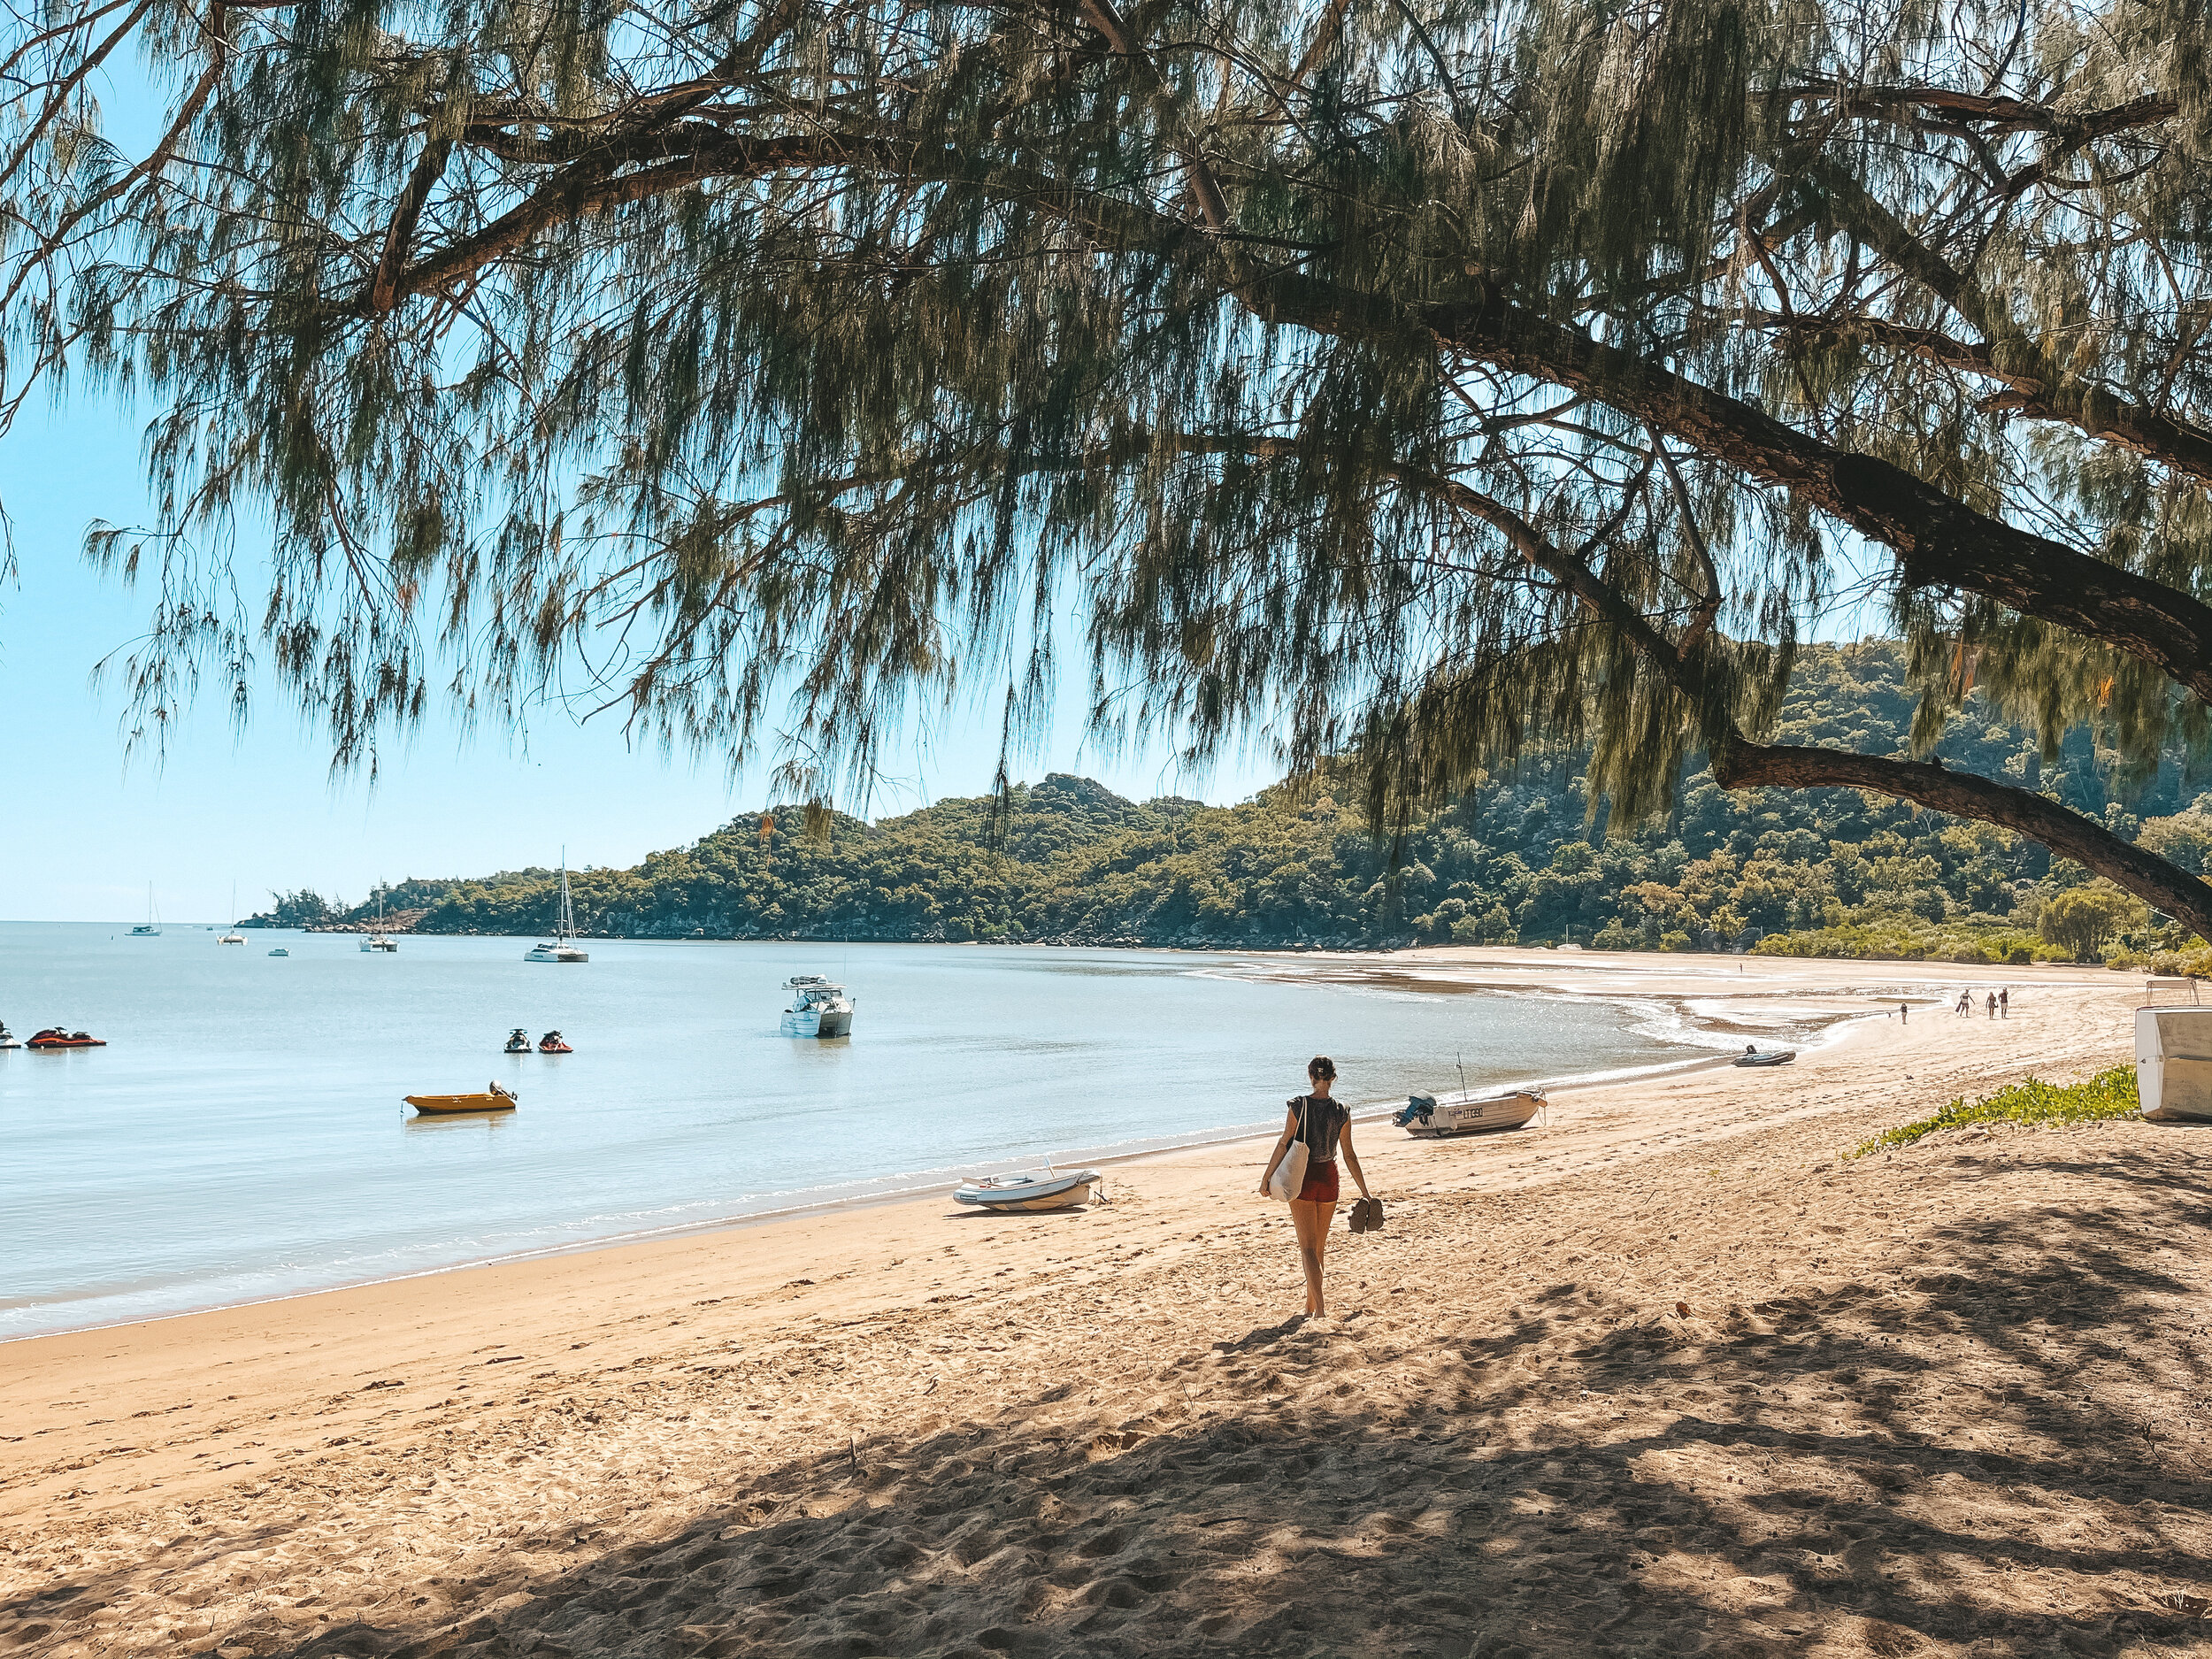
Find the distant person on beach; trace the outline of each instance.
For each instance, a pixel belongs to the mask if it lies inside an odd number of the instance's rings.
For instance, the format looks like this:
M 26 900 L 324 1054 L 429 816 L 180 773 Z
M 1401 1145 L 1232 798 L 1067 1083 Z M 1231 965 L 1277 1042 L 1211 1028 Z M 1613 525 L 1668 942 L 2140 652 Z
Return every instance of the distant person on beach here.
M 1909 1006 L 1905 1002 L 1901 1002 L 1899 1009 L 1899 1016 L 1901 1024 L 1909 1021 Z
M 2008 989 L 2001 989 L 1998 997 L 2000 1018 L 2008 1018 Z
M 1326 1315 L 1323 1277 L 1325 1251 L 1339 1196 L 1339 1175 L 1335 1159 L 1340 1147 L 1363 1197 L 1371 1197 L 1352 1142 L 1349 1111 L 1330 1096 L 1337 1069 L 1329 1056 L 1317 1055 L 1309 1064 L 1310 1094 L 1288 1100 L 1286 1125 L 1259 1180 L 1259 1193 L 1268 1195 L 1270 1179 L 1294 1141 L 1303 1140 L 1309 1150 L 1303 1186 L 1290 1204 L 1306 1285 L 1305 1314 L 1310 1317 Z
M 1987 1010 L 1988 1018 L 1994 1019 L 1998 1015 L 1998 997 L 1993 993 L 1987 996 Z
M 1970 990 L 1962 990 L 1955 1005 L 1955 1012 L 1962 1019 L 1970 1017 L 1971 995 Z

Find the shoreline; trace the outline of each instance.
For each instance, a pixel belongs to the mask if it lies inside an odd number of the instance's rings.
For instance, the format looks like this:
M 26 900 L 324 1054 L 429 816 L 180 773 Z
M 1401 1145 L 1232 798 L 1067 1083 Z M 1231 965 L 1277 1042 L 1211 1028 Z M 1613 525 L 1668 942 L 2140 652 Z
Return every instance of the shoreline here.
M 1666 1002 L 1690 1029 L 1720 1031 L 1721 1015 L 1694 1011 L 1700 990 L 1725 1003 L 1724 990 L 1802 1009 L 1813 1033 L 1794 1041 L 1801 1054 L 1832 1047 L 1885 1009 L 1817 1007 L 1834 999 L 1897 995 L 1907 987 L 1948 975 L 1891 978 L 1879 986 L 1789 984 L 1801 980 L 1847 980 L 1847 973 L 1807 970 L 1862 967 L 1856 959 L 1747 958 L 1695 951 L 1549 951 L 1534 947 L 1422 947 L 1406 951 L 1242 951 L 1264 968 L 1246 977 L 1306 983 L 1323 977 L 1350 986 L 1395 982 L 1419 995 L 1503 995 L 1569 1004 L 1599 1002 L 1632 1013 Z M 881 1190 L 848 1190 L 825 1197 L 551 1243 L 229 1301 L 207 1301 L 168 1312 L 0 1336 L 0 1351 L 58 1336 L 82 1336 L 233 1312 L 496 1268 L 752 1230 L 819 1217 L 849 1216 L 942 1196 L 987 1168 L 1007 1168 L 1021 1159 L 1006 1159 L 988 1166 L 957 1166 L 879 1179 L 907 1183 Z M 1502 1078 L 1476 1084 L 1476 1094 L 1527 1089 L 1565 1096 L 1732 1067 L 1735 1050 L 1667 1037 L 1652 1040 L 1693 1052 L 1668 1060 L 1541 1078 Z M 1075 1148 L 1047 1155 L 1053 1164 L 1120 1166 L 1268 1138 L 1275 1126 L 1264 1123 L 1216 1125 L 1111 1148 Z M 1586 976 L 1623 976 L 1694 982 L 1672 995 L 1658 995 L 1648 987 L 1596 989 L 1570 981 Z M 2037 985 L 2102 986 L 2078 970 L 2043 964 Z M 1399 1106 L 1363 1101 L 1353 1122 L 1384 1122 Z M 1772 964 L 1752 977 L 1752 959 Z M 1162 951 L 1217 956 L 1217 951 Z
M 1794 982 L 1778 989 L 1754 988 L 1745 957 L 1711 953 L 1666 953 L 1646 966 L 1642 952 L 1604 953 L 1495 947 L 1428 947 L 1403 952 L 1238 952 L 1263 965 L 1258 972 L 1220 976 L 1309 982 L 1319 977 L 1351 986 L 1400 982 L 1414 994 L 1532 997 L 1567 1004 L 1600 1002 L 1635 1014 L 1658 1002 L 1671 1005 L 1686 1028 L 1717 1033 L 1725 1022 L 1718 1013 L 1698 1013 L 1691 991 L 1658 996 L 1647 987 L 1596 989 L 1564 982 L 1590 973 L 1697 980 L 1793 1004 L 1806 1002 L 1808 979 L 1855 979 L 1849 972 L 1812 977 L 1807 967 L 1849 970 L 1859 961 L 1771 958 L 1757 979 Z M 811 1217 L 857 1213 L 943 1196 L 985 1168 L 1000 1170 L 1022 1160 L 1011 1158 L 992 1164 L 955 1166 L 880 1178 L 901 1185 L 856 1191 L 524 1248 L 257 1295 L 196 1302 L 168 1312 L 0 1335 L 0 1351 L 50 1338 L 96 1333 L 274 1306 L 327 1294 L 420 1282 L 453 1274 L 755 1229 Z M 1526 1089 L 1563 1095 L 1650 1082 L 1732 1066 L 1736 1050 L 1654 1035 L 1652 1041 L 1693 1052 L 1635 1065 L 1543 1076 L 1494 1078 L 1474 1085 L 1477 1094 Z M 1048 1153 L 1049 1163 L 1119 1167 L 1164 1156 L 1264 1139 L 1276 1132 L 1272 1123 L 1214 1125 L 1114 1147 Z M 1806 1037 L 1790 1039 L 1803 1055 L 1844 1041 L 1855 1025 L 1882 1010 L 1807 1007 L 1800 1018 L 1816 1022 Z M 1382 1122 L 1398 1109 L 1394 1099 L 1356 1105 L 1355 1122 Z M 1819 997 L 1871 997 L 1878 987 L 1836 985 L 1812 994 Z M 2096 984 L 2047 972 L 2038 982 Z M 1213 956 L 1225 953 L 1162 949 L 1160 954 Z M 1878 988 L 1886 995 L 1911 980 L 1893 979 Z M 1740 964 L 1733 976 L 1715 964 Z M 1490 978 L 1464 977 L 1486 967 Z M 1530 973 L 1552 982 L 1530 984 Z
M 2140 1634 L 2187 1651 L 2197 1625 L 2160 1600 L 2211 1590 L 2208 1425 L 2181 1408 L 2212 1376 L 2198 1340 L 2212 1242 L 2191 1131 L 2131 1121 L 2056 1130 L 1957 1131 L 1857 1161 L 1837 1156 L 1876 1131 L 2032 1071 L 2057 1081 L 2126 1051 L 2135 987 L 2052 984 L 2016 1000 L 2010 1020 L 1855 1021 L 1779 1071 L 1707 1070 L 1562 1092 L 1548 1127 L 1448 1141 L 1361 1131 L 1361 1158 L 1390 1216 L 1382 1233 L 1331 1233 L 1331 1319 L 1302 1324 L 1289 1217 L 1257 1194 L 1253 1148 L 1230 1141 L 1128 1159 L 1106 1205 L 1059 1214 L 963 1215 L 928 1197 L 12 1343 L 0 1372 L 0 1647 L 35 1655 L 155 1652 L 296 1659 L 434 1653 L 996 1655 L 1351 1652 L 1542 1655 L 1707 1651 L 1847 1659 L 2111 1648 L 2116 1607 Z

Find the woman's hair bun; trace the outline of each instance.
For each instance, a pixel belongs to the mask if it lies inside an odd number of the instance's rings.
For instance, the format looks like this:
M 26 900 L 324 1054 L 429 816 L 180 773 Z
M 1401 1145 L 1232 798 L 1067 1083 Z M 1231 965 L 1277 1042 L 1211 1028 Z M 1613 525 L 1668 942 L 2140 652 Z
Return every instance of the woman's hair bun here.
M 1307 1068 L 1310 1079 L 1334 1080 L 1337 1074 L 1333 1061 L 1326 1055 L 1318 1055 L 1310 1060 Z

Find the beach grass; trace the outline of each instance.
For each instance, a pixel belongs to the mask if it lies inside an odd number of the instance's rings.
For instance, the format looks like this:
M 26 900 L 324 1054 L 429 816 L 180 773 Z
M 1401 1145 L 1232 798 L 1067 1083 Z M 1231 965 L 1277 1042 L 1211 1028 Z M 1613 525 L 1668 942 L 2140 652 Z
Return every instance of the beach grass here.
M 2072 1084 L 2055 1085 L 2031 1078 L 1971 1102 L 1961 1095 L 1932 1116 L 1887 1130 L 1859 1145 L 1853 1157 L 1910 1145 L 1931 1133 L 1970 1125 L 2000 1123 L 2036 1125 L 2104 1120 L 2129 1117 L 2140 1110 L 2135 1068 L 2123 1064 Z

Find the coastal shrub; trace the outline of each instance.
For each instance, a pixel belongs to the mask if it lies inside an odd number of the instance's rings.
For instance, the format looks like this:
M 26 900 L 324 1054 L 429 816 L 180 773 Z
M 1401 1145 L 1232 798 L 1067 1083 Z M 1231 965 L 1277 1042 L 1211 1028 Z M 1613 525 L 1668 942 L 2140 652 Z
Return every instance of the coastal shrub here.
M 1886 922 L 1850 924 L 1769 934 L 1751 948 L 1753 954 L 1797 958 L 1845 958 L 1911 961 L 1945 961 L 1974 965 L 2071 960 L 2069 950 L 2020 929 L 1982 926 L 1972 932 L 1959 925 L 1938 927 Z
M 1888 1130 L 1862 1143 L 1852 1154 L 1853 1157 L 1909 1145 L 1931 1133 L 1973 1125 L 1994 1123 L 2043 1124 L 2104 1120 L 2128 1117 L 2139 1110 L 2136 1074 L 2133 1065 L 2123 1064 L 2070 1085 L 2053 1085 L 2031 1078 L 1970 1102 L 1962 1095 L 1933 1116 Z
M 2101 958 L 2103 946 L 2116 937 L 2148 923 L 2149 907 L 2108 881 L 2101 879 L 2055 895 L 2045 903 L 2039 916 L 2039 930 L 2046 940 L 2070 951 L 2077 959 L 2094 961 Z

